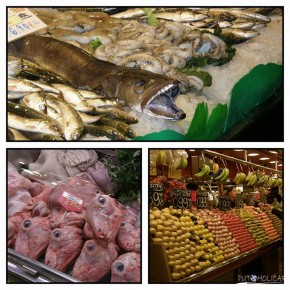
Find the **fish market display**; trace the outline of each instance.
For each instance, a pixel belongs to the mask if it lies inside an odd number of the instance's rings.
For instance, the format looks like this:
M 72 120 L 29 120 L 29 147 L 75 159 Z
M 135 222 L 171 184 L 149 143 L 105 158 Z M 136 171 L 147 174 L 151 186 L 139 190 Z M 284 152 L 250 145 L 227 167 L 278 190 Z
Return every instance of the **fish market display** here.
M 17 153 L 15 153 L 16 158 L 8 163 L 8 247 L 25 256 L 43 263 L 49 267 L 53 268 L 84 282 L 121 282 L 125 279 L 129 282 L 141 282 L 140 265 L 140 253 L 141 249 L 140 224 L 137 217 L 140 210 L 139 202 L 133 200 L 125 205 L 115 198 L 106 194 L 111 191 L 112 181 L 103 164 L 99 159 L 97 152 L 93 150 L 41 150 L 38 157 L 29 164 L 27 169 L 18 171 L 14 165 L 18 162 Z M 128 280 L 124 275 L 126 271 L 122 270 L 118 277 L 113 276 L 115 261 L 124 263 L 130 272 Z M 58 162 L 58 172 L 64 171 L 69 174 L 61 174 L 61 180 L 53 175 L 54 169 L 47 160 L 53 155 Z M 31 171 L 31 168 L 46 169 L 47 174 L 43 172 Z M 121 257 L 130 253 L 126 261 Z M 96 172 L 102 173 L 97 179 Z M 109 192 L 101 190 L 103 188 L 109 190 Z M 26 164 L 23 158 L 22 164 Z M 103 185 L 108 182 L 107 186 Z
M 278 8 L 190 8 L 133 8 L 111 15 L 91 9 L 65 9 L 33 8 L 33 12 L 49 26 L 35 35 L 27 36 L 8 45 L 8 96 L 9 102 L 19 105 L 19 110 L 13 110 L 10 103 L 8 111 L 9 141 L 20 138 L 15 129 L 23 135 L 23 139 L 48 140 L 91 140 L 98 139 L 129 140 L 137 136 L 169 129 L 183 134 L 187 133 L 195 111 L 199 103 L 206 102 L 211 110 L 218 104 L 229 105 L 231 89 L 236 82 L 258 64 L 273 63 L 282 64 L 282 11 Z M 58 127 L 58 132 L 51 131 L 51 124 L 46 120 L 24 115 L 22 106 L 26 106 L 56 120 Z M 36 125 L 37 120 L 42 125 L 41 130 Z

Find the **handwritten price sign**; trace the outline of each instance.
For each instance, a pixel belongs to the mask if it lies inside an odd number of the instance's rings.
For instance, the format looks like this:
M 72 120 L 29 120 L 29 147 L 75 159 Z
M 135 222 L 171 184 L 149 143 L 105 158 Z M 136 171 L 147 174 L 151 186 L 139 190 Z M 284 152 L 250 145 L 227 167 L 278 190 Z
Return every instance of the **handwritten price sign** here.
M 68 211 L 81 212 L 83 208 L 83 200 L 67 192 L 63 192 L 63 193 L 59 198 L 58 200 L 61 205 Z
M 161 209 L 164 205 L 164 186 L 160 183 L 150 183 L 149 199 L 149 203 L 150 207 L 161 207 Z
M 189 190 L 183 189 L 174 189 L 173 192 L 173 207 L 179 209 L 190 209 L 192 205 L 191 198 L 191 193 Z
M 30 9 L 24 8 L 8 8 L 8 17 L 7 21 L 8 35 L 8 42 L 10 42 L 26 35 L 37 31 L 46 27 L 48 26 L 44 23 L 29 10 Z

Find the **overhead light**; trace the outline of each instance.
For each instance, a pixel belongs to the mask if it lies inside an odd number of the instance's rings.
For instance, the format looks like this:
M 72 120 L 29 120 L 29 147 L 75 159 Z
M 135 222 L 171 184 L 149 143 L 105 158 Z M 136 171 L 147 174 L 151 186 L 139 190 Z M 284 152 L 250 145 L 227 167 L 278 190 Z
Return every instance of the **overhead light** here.
M 277 163 L 279 161 L 271 161 L 268 163 Z
M 258 156 L 260 154 L 258 153 L 249 153 L 248 156 Z
M 279 167 L 283 166 L 283 164 L 279 164 L 276 166 L 281 166 Z
M 278 154 L 278 152 L 276 151 L 268 151 L 273 154 Z
M 244 151 L 244 149 L 233 149 L 233 151 Z
M 191 149 L 188 150 L 191 151 L 195 151 L 197 150 Z
M 263 157 L 259 158 L 259 160 L 269 160 L 271 158 L 267 157 Z

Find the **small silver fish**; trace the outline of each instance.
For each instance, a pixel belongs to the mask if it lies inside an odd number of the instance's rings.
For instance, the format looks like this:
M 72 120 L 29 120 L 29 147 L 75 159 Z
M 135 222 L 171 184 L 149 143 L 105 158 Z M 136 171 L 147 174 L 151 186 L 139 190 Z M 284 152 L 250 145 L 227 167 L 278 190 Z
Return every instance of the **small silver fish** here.
M 61 119 L 62 127 L 64 134 L 66 140 L 78 140 L 82 135 L 84 129 L 84 125 L 82 120 L 78 113 L 75 110 L 69 103 L 64 100 L 55 97 L 51 95 L 47 95 L 46 100 L 48 105 L 57 110 L 59 109 L 61 113 Z
M 93 106 L 88 104 L 87 102 L 79 92 L 75 89 L 73 87 L 61 84 L 53 84 L 53 87 L 60 91 L 62 94 L 65 100 L 73 106 L 76 110 L 84 112 L 89 112 L 94 111 L 94 107 Z
M 18 130 L 25 131 L 50 134 L 57 136 L 61 136 L 61 134 L 56 126 L 52 123 L 46 120 L 40 119 L 31 119 L 25 118 L 15 114 L 8 112 L 8 126 Z
M 20 79 L 14 79 L 8 78 L 8 92 L 19 93 L 25 93 L 38 92 L 42 91 L 42 87 L 41 89 L 40 87 L 35 85 L 28 81 Z

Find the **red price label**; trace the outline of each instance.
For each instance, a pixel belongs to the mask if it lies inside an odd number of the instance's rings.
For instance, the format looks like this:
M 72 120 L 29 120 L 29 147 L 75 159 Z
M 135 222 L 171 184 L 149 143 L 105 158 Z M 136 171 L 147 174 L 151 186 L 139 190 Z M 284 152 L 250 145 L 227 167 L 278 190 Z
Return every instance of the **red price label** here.
M 68 211 L 81 212 L 83 208 L 83 200 L 67 192 L 63 192 L 63 193 L 59 198 L 58 200 L 61 205 Z

